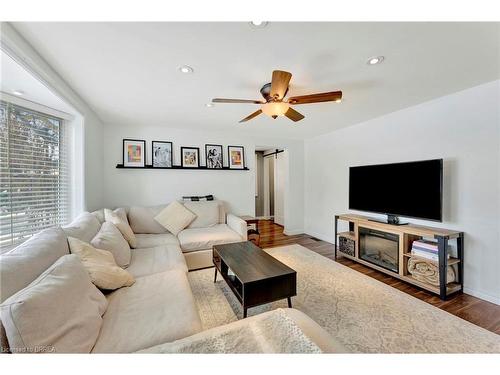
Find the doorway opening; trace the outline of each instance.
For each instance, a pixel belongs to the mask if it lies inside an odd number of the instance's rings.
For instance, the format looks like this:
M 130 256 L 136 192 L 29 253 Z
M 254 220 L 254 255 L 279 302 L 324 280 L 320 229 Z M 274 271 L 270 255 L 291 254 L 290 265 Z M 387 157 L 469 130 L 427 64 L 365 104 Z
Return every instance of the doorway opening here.
M 255 208 L 256 217 L 260 219 L 270 220 L 279 225 L 284 226 L 285 218 L 285 189 L 287 181 L 286 177 L 288 169 L 288 154 L 287 150 L 282 148 L 260 147 L 256 147 L 255 157 L 256 175 Z

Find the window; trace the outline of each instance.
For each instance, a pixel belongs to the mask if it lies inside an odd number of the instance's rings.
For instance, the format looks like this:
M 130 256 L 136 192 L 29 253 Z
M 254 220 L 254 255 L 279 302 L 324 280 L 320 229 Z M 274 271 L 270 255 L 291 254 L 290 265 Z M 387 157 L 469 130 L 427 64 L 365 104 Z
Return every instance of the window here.
M 67 148 L 68 144 L 65 134 L 65 127 L 62 119 L 2 101 L 0 105 L 0 249 L 5 249 L 22 242 L 34 234 L 43 229 L 63 224 L 69 221 L 71 215 L 70 182 L 68 155 Z

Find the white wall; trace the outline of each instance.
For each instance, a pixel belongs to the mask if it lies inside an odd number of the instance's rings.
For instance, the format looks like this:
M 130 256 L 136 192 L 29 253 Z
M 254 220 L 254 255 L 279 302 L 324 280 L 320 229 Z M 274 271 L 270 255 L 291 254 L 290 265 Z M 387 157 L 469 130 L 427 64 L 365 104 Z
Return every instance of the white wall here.
M 301 233 L 303 229 L 303 186 L 304 182 L 303 167 L 303 141 L 263 139 L 210 131 L 203 132 L 168 128 L 150 125 L 124 126 L 120 124 L 105 124 L 104 129 L 104 205 L 108 207 L 138 205 L 152 205 L 166 203 L 180 198 L 185 195 L 203 195 L 212 194 L 217 198 L 226 202 L 231 213 L 255 215 L 255 146 L 265 144 L 286 148 L 289 152 L 291 162 L 296 161 L 296 168 L 288 173 L 291 183 L 285 195 L 285 199 L 289 215 L 285 217 L 285 228 L 290 232 Z M 116 169 L 116 164 L 122 162 L 122 141 L 125 138 L 146 140 L 147 163 L 151 164 L 151 140 L 173 141 L 174 151 L 174 164 L 180 164 L 180 146 L 200 147 L 200 162 L 204 166 L 205 156 L 205 144 L 222 144 L 224 148 L 224 165 L 227 166 L 227 145 L 242 145 L 245 149 L 245 162 L 250 171 L 204 170 L 186 170 Z
M 435 223 L 409 219 L 405 221 L 460 230 L 465 232 L 465 292 L 500 304 L 500 117 L 500 81 L 495 81 L 428 102 L 305 141 L 305 232 L 333 243 L 333 215 L 348 212 L 348 166 L 439 158 L 444 158 L 443 223 Z

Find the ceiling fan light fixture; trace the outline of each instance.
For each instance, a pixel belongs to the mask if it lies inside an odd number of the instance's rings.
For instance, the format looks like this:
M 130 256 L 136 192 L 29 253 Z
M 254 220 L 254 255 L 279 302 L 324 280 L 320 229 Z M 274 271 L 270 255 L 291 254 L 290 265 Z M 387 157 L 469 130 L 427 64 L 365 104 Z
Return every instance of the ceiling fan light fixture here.
M 271 117 L 276 116 L 284 116 L 285 114 L 288 110 L 290 106 L 288 103 L 282 102 L 270 102 L 263 104 L 261 108 L 263 113 Z
M 20 90 L 13 90 L 12 93 L 17 96 L 21 96 L 24 95 L 24 91 Z
M 340 98 L 338 99 L 337 100 L 336 98 L 335 103 L 341 103 L 342 101 L 342 99 Z

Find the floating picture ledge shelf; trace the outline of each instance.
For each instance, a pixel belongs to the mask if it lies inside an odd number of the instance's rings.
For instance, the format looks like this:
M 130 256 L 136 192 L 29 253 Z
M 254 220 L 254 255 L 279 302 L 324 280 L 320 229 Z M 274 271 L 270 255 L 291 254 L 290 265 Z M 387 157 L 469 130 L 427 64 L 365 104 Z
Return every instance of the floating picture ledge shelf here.
M 232 169 L 228 167 L 218 168 L 207 168 L 206 166 L 194 167 L 184 167 L 176 165 L 175 165 L 171 167 L 154 167 L 151 165 L 147 165 L 144 167 L 127 167 L 122 164 L 118 164 L 117 163 L 116 168 L 121 169 L 155 169 L 161 170 L 161 169 L 165 170 L 172 169 L 194 170 L 224 170 L 239 171 L 248 170 L 250 169 L 246 167 L 242 169 Z

